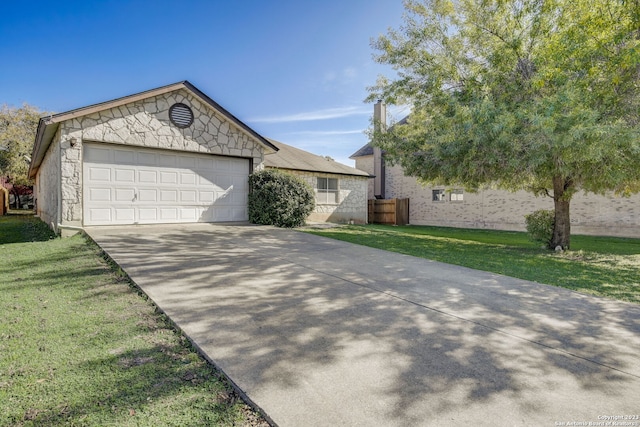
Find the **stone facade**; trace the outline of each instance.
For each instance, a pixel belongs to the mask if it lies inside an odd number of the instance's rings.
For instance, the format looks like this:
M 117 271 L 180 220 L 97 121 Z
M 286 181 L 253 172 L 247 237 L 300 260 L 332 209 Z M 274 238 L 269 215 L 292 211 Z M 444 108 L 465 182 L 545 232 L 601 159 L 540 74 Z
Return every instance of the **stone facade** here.
M 161 149 L 251 158 L 254 170 L 263 169 L 264 147 L 258 143 L 255 138 L 229 120 L 221 113 L 184 88 L 175 91 L 125 104 L 61 122 L 57 132 L 38 172 L 38 211 L 48 223 L 53 223 L 55 217 L 63 226 L 82 227 L 82 177 L 83 141 L 126 145 Z M 192 125 L 182 130 L 170 123 L 169 110 L 174 103 L 182 103 L 191 107 L 195 118 Z M 61 189 L 61 199 L 57 208 L 53 195 L 56 187 Z M 60 186 L 57 183 L 55 168 L 59 168 Z
M 339 190 L 338 203 L 334 204 L 321 204 L 317 203 L 313 213 L 309 216 L 308 220 L 314 222 L 354 223 L 359 224 L 365 224 L 367 221 L 367 182 L 370 181 L 367 177 L 332 174 L 317 172 L 310 172 L 294 170 L 286 170 L 284 171 L 302 179 L 306 182 L 317 192 L 317 178 L 334 178 L 338 179 L 338 186 Z
M 50 228 L 57 230 L 57 225 L 60 221 L 59 213 L 60 193 L 60 178 L 61 180 L 59 133 L 59 131 L 54 138 L 54 142 L 49 147 L 46 155 L 40 168 L 40 172 L 36 178 L 35 189 L 36 211 L 41 220 L 48 224 Z
M 422 186 L 415 178 L 405 176 L 400 166 L 386 166 L 385 179 L 385 198 L 410 198 L 410 224 L 475 228 L 484 228 L 521 231 L 525 230 L 525 215 L 539 209 L 553 209 L 553 200 L 548 197 L 536 197 L 525 191 L 511 192 L 499 190 L 483 190 L 476 193 L 463 192 L 462 200 L 452 200 L 451 193 L 454 188 Z M 627 198 L 611 194 L 604 196 L 581 193 L 575 195 L 571 203 L 571 214 L 572 232 L 579 234 L 606 235 L 626 237 L 640 237 L 640 194 Z M 373 174 L 373 156 L 356 157 L 356 168 Z M 444 201 L 433 201 L 433 190 L 444 190 Z M 368 197 L 373 199 L 373 188 L 369 187 Z

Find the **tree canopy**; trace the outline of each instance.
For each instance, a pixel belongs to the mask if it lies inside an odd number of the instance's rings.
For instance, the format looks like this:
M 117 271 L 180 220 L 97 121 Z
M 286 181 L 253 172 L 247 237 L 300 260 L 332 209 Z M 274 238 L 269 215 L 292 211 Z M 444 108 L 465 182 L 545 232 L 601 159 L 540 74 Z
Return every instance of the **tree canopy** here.
M 391 79 L 381 77 L 371 89 L 368 100 L 382 99 L 385 103 L 410 105 L 413 111 L 404 123 L 395 125 L 387 132 L 373 132 L 373 143 L 383 149 L 389 159 L 400 164 L 408 175 L 416 176 L 424 182 L 463 186 L 472 190 L 489 185 L 510 190 L 524 189 L 539 195 L 547 194 L 555 199 L 555 228 L 551 246 L 570 247 L 569 205 L 572 195 L 581 190 L 602 194 L 607 191 L 629 194 L 640 190 L 640 0 L 405 0 L 404 24 L 373 41 L 377 62 L 392 65 L 398 75 Z
M 3 105 L 0 109 L 0 175 L 8 177 L 10 182 L 15 185 L 29 185 L 28 170 L 36 131 L 39 119 L 42 113 L 36 108 L 25 103 L 22 107 L 18 108 L 10 107 Z

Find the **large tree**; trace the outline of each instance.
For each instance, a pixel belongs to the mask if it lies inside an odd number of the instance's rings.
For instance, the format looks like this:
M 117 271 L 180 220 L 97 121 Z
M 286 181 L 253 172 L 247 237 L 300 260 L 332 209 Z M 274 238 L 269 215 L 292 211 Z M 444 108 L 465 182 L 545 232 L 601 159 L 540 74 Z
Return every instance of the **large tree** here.
M 0 109 L 0 176 L 6 177 L 11 186 L 11 191 L 16 201 L 16 207 L 20 207 L 20 195 L 24 194 L 29 191 L 31 183 L 28 177 L 28 169 L 36 131 L 41 112 L 36 108 L 25 103 L 21 108 L 10 107 L 3 105 Z
M 392 80 L 382 77 L 370 89 L 369 100 L 381 99 L 390 104 L 411 105 L 412 111 L 405 123 L 395 125 L 387 132 L 374 131 L 373 143 L 385 150 L 388 158 L 402 166 L 407 174 L 418 177 L 422 182 L 464 186 L 469 189 L 491 186 L 511 190 L 525 189 L 534 193 L 554 197 L 555 225 L 551 247 L 570 248 L 570 200 L 577 191 L 601 193 L 609 191 L 625 194 L 640 191 L 640 0 L 405 0 L 404 25 L 372 42 L 378 62 L 391 65 L 398 73 Z

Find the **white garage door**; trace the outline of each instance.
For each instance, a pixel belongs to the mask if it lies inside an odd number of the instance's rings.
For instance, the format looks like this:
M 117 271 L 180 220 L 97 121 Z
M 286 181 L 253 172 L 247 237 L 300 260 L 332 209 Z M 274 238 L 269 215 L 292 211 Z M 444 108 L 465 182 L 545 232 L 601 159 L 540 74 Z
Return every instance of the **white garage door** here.
M 137 224 L 202 222 L 247 221 L 247 209 L 249 160 L 229 157 L 117 146 L 106 144 L 84 144 L 83 183 L 83 207 L 84 225 Z

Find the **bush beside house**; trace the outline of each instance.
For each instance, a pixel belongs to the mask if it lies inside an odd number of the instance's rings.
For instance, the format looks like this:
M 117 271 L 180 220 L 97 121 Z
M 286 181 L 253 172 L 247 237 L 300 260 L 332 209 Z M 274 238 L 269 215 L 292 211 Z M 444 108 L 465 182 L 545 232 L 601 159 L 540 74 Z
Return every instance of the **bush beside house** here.
M 315 207 L 315 197 L 313 189 L 304 181 L 294 176 L 272 169 L 268 169 L 250 175 L 250 191 L 248 203 L 249 221 L 256 224 L 271 225 L 290 228 L 304 225 L 306 219 Z

